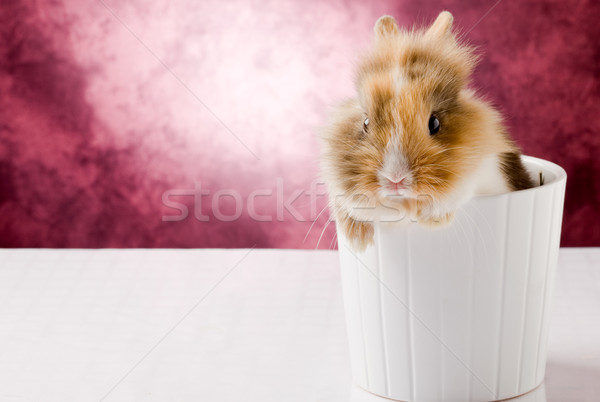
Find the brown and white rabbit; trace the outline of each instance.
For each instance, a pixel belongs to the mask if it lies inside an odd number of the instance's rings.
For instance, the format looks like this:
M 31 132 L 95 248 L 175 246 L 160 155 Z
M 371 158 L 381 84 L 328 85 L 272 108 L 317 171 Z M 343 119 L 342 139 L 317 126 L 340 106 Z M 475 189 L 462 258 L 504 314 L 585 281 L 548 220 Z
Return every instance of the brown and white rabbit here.
M 451 30 L 453 18 L 449 12 L 442 12 L 427 30 L 401 31 L 393 17 L 384 15 L 376 22 L 374 43 L 370 53 L 360 62 L 356 80 L 357 97 L 338 106 L 323 134 L 322 174 L 328 185 L 331 205 L 337 224 L 354 249 L 361 250 L 373 241 L 372 221 L 379 219 L 413 220 L 426 225 L 442 225 L 451 221 L 457 208 L 475 195 L 500 193 L 533 187 L 532 180 L 521 162 L 519 149 L 508 136 L 499 113 L 467 87 L 469 77 L 476 63 L 472 48 L 458 42 Z

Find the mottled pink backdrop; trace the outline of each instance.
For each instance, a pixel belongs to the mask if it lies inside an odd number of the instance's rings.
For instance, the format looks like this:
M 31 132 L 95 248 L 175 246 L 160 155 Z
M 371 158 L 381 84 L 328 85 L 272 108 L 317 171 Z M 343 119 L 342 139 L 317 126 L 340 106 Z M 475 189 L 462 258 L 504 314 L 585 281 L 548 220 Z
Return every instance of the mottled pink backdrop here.
M 569 177 L 562 245 L 569 246 L 600 246 L 600 136 L 596 131 L 599 115 L 599 67 L 600 7 L 597 1 L 355 1 L 138 1 L 92 0 L 3 1 L 0 10 L 0 247 L 268 247 L 315 248 L 329 215 L 325 211 L 304 240 L 312 221 L 326 203 L 322 186 L 317 185 L 317 131 L 330 104 L 352 93 L 352 70 L 357 54 L 368 45 L 374 21 L 382 14 L 392 14 L 404 25 L 429 22 L 443 8 L 455 13 L 455 23 L 484 54 L 474 84 L 503 110 L 512 133 L 527 154 L 548 159 L 565 166 Z M 320 249 L 332 246 L 333 224 L 324 231 Z

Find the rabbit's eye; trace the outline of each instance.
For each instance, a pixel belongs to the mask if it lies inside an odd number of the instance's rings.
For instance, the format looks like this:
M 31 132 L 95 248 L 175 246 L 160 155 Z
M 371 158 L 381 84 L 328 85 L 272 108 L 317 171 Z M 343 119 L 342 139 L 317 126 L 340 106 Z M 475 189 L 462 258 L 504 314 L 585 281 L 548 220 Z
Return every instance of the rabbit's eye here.
M 366 118 L 363 123 L 363 132 L 366 133 L 368 132 L 369 118 Z
M 428 124 L 430 135 L 434 135 L 439 132 L 441 125 L 439 120 L 435 115 L 431 115 Z

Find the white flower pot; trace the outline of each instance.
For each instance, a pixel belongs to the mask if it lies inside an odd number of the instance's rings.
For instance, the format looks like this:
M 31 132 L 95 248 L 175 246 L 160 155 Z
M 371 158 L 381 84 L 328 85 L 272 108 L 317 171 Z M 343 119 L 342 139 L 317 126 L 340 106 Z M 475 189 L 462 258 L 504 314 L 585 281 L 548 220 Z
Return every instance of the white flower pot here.
M 560 237 L 566 175 L 562 168 L 550 162 L 530 157 L 522 158 L 534 178 L 542 171 L 545 179 L 544 186 L 500 195 L 476 197 L 460 208 L 452 225 L 441 229 L 428 229 L 413 223 L 405 224 L 375 223 L 375 243 L 359 254 L 349 248 L 342 234 L 338 233 L 343 288 L 353 376 L 359 386 L 377 395 L 404 401 L 492 401 L 510 398 L 529 392 L 542 383 L 545 374 L 546 352 L 550 308 Z

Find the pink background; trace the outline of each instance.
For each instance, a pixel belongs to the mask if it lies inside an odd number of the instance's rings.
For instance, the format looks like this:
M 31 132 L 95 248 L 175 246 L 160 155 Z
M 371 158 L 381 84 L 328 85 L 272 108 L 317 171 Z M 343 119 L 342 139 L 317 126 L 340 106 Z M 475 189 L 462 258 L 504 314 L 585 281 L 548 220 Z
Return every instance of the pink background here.
M 315 132 L 323 122 L 329 105 L 352 93 L 353 62 L 368 44 L 374 22 L 382 14 L 393 14 L 402 25 L 430 22 L 443 8 L 454 13 L 456 26 L 484 53 L 473 84 L 502 109 L 512 133 L 526 154 L 551 160 L 565 167 L 569 176 L 562 242 L 564 246 L 600 246 L 600 136 L 597 131 L 599 115 L 600 4 L 596 1 L 369 1 L 186 1 L 7 1 L 0 7 L 0 247 L 253 247 L 315 248 L 322 232 L 321 248 L 333 247 L 333 224 L 324 230 L 329 215 L 325 210 L 304 241 L 312 221 L 326 204 L 322 186 L 316 186 L 318 145 Z M 180 211 L 163 202 L 163 196 L 188 207 L 187 219 L 176 218 Z M 195 187 L 210 194 L 196 197 L 189 195 Z M 294 201 L 288 209 L 281 201 Z

